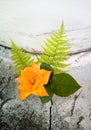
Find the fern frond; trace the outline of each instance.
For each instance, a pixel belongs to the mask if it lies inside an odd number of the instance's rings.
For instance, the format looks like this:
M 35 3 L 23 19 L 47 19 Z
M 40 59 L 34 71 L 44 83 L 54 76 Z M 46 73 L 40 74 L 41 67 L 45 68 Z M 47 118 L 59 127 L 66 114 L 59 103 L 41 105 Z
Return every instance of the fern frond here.
M 11 54 L 12 54 L 11 58 L 14 62 L 15 67 L 14 65 L 14 70 L 17 74 L 21 73 L 19 72 L 26 67 L 31 65 L 33 61 L 32 57 L 24 52 L 23 53 L 22 49 L 18 48 L 18 46 L 12 41 L 11 40 L 12 44 L 12 49 Z
M 67 59 L 68 61 L 69 56 L 68 56 L 70 48 L 70 47 L 66 45 L 68 41 L 66 38 L 64 27 L 64 22 L 62 22 L 61 27 L 58 31 L 50 36 L 50 38 L 48 38 L 43 42 L 45 43 L 43 47 L 42 45 L 42 48 L 44 52 L 44 54 L 40 55 L 37 60 L 38 60 L 38 63 L 44 62 L 51 65 L 53 68 L 55 72 L 56 73 L 65 72 L 64 68 L 68 66 L 69 64 L 66 63 Z

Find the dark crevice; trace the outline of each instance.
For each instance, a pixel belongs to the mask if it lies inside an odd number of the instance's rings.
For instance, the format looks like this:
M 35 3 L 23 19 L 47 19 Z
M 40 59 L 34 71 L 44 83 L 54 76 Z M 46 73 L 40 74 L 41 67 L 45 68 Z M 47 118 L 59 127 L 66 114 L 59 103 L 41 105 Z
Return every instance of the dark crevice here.
M 0 96 L 2 92 L 7 86 L 8 86 L 11 80 L 11 77 L 8 77 L 8 79 L 7 83 L 0 91 Z M 3 81 L 5 77 L 1 80 Z M 2 81 L 2 83 L 3 83 L 3 82 Z
M 3 60 L 4 59 L 0 59 L 0 64 Z
M 76 102 L 78 98 L 81 93 L 81 91 L 79 94 L 74 96 L 74 99 L 71 111 L 71 117 L 73 115 Z
M 80 125 L 81 121 L 85 118 L 82 116 L 80 116 L 78 121 L 77 124 L 77 129 L 81 128 L 80 127 Z
M 50 111 L 49 124 L 49 130 L 51 130 L 52 122 L 52 110 L 53 102 L 51 98 L 51 102 Z
M 91 48 L 86 48 L 88 49 L 84 49 L 74 52 L 72 52 L 69 54 L 70 56 L 82 53 L 86 52 L 90 52 L 91 50 Z
M 0 44 L 0 46 L 6 49 L 11 49 L 11 47 L 4 45 Z M 3 41 L 1 41 L 1 42 L 7 44 Z
M 25 49 L 21 48 L 24 52 L 35 55 L 40 55 L 45 53 L 42 52 L 31 48 L 32 51 L 28 51 Z M 9 47 L 5 45 L 3 45 L 1 44 L 0 46 L 6 49 L 11 50 L 11 47 Z
M 5 104 L 9 101 L 13 99 L 14 98 L 9 98 L 7 99 L 1 103 L 1 104 L 0 108 L 1 110 L 4 105 Z
M 74 100 L 71 111 L 71 116 L 72 116 L 74 111 L 75 105 L 77 99 L 77 95 L 75 95 Z
M 24 52 L 35 55 L 39 55 L 44 54 L 43 52 L 33 49 L 32 50 L 34 51 L 28 51 L 22 48 L 21 48 Z M 87 49 L 82 49 L 75 52 L 72 52 L 69 54 L 70 56 L 82 53 L 86 52 L 90 52 L 91 50 L 91 48 L 85 48 Z M 12 48 L 4 45 L 0 45 L 0 46 L 5 48 L 6 49 L 12 50 L 10 49 Z M 45 53 L 45 55 L 46 55 L 46 54 Z
M 5 122 L 0 122 L 0 130 L 10 130 L 10 129 L 9 125 Z
M 3 83 L 5 79 L 5 77 L 0 77 L 0 85 L 3 84 Z

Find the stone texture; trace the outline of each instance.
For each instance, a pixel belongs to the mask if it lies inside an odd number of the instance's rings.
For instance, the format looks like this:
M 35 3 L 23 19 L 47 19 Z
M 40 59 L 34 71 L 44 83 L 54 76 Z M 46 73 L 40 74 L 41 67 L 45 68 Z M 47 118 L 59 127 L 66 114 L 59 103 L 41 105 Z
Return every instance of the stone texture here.
M 16 76 L 13 72 L 12 69 L 13 64 L 11 60 L 10 59 L 10 49 L 6 49 L 2 47 L 0 47 L 0 130 L 90 130 L 91 128 L 91 100 L 90 102 L 91 96 L 91 61 L 90 59 L 91 55 L 91 51 L 79 53 L 75 55 L 72 55 L 70 61 L 68 61 L 72 63 L 70 67 L 69 68 L 69 72 L 79 83 L 82 86 L 81 89 L 74 94 L 70 96 L 65 98 L 61 98 L 55 95 L 54 96 L 52 102 L 49 102 L 45 104 L 42 104 L 39 98 L 33 95 L 29 96 L 28 98 L 23 101 L 21 101 L 17 98 L 18 92 L 16 88 L 17 83 L 14 80 Z
M 91 109 L 91 100 L 90 102 L 91 96 L 91 72 L 90 74 L 91 70 L 91 64 L 89 64 L 85 66 L 81 66 L 75 67 L 70 70 L 70 74 L 79 82 L 82 87 L 80 90 L 71 96 L 66 98 L 61 98 L 56 96 L 55 95 L 53 99 L 52 114 L 52 122 L 53 130 L 54 128 L 59 130 L 60 130 L 61 127 L 62 126 L 58 125 L 62 123 L 59 123 L 59 119 L 63 118 L 63 120 L 67 122 L 69 125 L 70 130 L 90 130 L 91 128 L 91 121 L 90 117 Z M 55 127 L 54 126 L 54 124 L 56 124 Z
M 7 61 L 5 57 L 3 60 L 1 56 L 0 59 L 2 59 L 0 63 L 0 130 L 35 130 L 41 130 L 45 129 L 48 130 L 49 128 L 50 122 L 49 124 L 50 114 L 50 102 L 46 104 L 43 104 L 41 103 L 39 98 L 35 96 L 32 95 L 24 101 L 21 101 L 17 98 L 18 92 L 15 86 L 16 86 L 16 83 L 14 79 L 15 79 L 16 75 L 13 74 L 11 64 L 12 66 L 12 62 L 7 58 Z

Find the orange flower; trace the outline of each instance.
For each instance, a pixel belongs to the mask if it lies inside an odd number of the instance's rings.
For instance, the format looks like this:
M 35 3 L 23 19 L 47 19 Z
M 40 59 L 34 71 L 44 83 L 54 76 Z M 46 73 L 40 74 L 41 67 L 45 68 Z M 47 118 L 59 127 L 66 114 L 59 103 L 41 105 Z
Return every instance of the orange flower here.
M 20 81 L 20 85 L 16 87 L 22 92 L 20 92 L 19 97 L 21 100 L 25 99 L 27 97 L 31 94 L 33 94 L 39 96 L 48 96 L 48 94 L 45 89 L 44 86 L 46 83 L 47 85 L 51 72 L 52 71 L 43 70 L 45 69 L 40 69 L 40 66 L 34 63 L 32 63 L 31 67 L 27 67 L 23 70 L 21 70 L 21 75 L 16 79 L 19 83 Z

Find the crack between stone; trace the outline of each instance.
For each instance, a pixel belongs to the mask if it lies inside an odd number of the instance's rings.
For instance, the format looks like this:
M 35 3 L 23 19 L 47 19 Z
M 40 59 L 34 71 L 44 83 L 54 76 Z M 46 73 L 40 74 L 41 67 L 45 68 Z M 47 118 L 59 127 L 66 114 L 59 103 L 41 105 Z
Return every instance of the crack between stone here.
M 0 59 L 0 63 L 2 63 L 3 59 Z
M 73 104 L 71 110 L 71 116 L 73 116 L 74 112 L 75 105 L 78 98 L 82 91 L 79 93 L 79 94 L 74 96 L 74 99 Z
M 85 118 L 82 116 L 80 116 L 78 121 L 77 124 L 77 129 L 81 128 L 80 127 L 80 125 L 81 121 Z
M 2 109 L 4 105 L 5 104 L 9 101 L 13 99 L 14 98 L 9 98 L 4 101 L 2 103 L 0 107 L 0 109 Z
M 87 52 L 91 52 L 91 47 L 84 49 L 73 52 L 69 53 L 70 56 L 78 54 Z M 35 55 L 41 55 L 42 54 L 47 55 L 45 54 L 41 51 L 40 51 L 33 49 L 32 50 L 34 51 L 28 51 L 22 48 L 21 48 L 24 52 Z M 2 47 L 6 49 L 12 50 L 10 49 L 12 48 L 4 45 L 0 45 Z
M 82 53 L 86 52 L 90 52 L 91 50 L 90 46 L 89 48 L 84 49 L 74 52 L 72 52 L 69 54 L 70 56 Z
M 3 77 L 0 77 L 0 85 L 4 82 L 5 78 L 6 77 L 1 76 Z
M 11 47 L 0 44 L 0 46 L 5 48 L 6 49 L 11 49 Z M 0 42 L 4 42 L 4 43 L 6 42 L 2 41 Z
M 4 89 L 8 86 L 11 80 L 11 77 L 8 77 L 8 79 L 7 83 L 0 91 L 0 95 L 3 95 L 1 94 Z
M 53 102 L 51 98 L 51 102 L 50 111 L 49 124 L 49 130 L 51 130 L 52 122 L 52 110 Z

